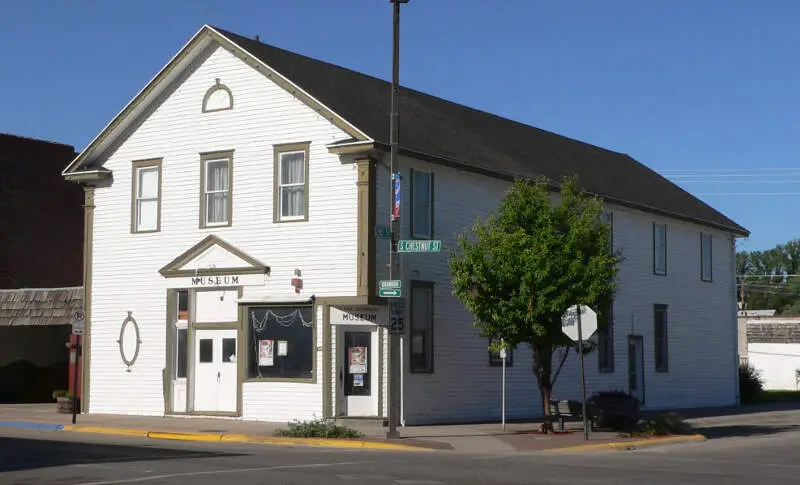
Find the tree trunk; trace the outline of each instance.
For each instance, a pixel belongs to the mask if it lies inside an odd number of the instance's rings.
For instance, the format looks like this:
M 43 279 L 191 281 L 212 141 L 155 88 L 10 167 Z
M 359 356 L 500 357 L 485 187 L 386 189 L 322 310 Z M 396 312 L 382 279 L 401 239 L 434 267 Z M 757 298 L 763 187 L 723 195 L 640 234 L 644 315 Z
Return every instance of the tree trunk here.
M 545 420 L 541 427 L 541 431 L 545 433 L 553 430 L 551 415 L 550 399 L 552 392 L 552 383 L 551 379 L 552 363 L 552 346 L 546 345 L 537 344 L 531 345 L 532 353 L 532 360 L 533 372 L 536 377 L 542 401 L 542 407 Z

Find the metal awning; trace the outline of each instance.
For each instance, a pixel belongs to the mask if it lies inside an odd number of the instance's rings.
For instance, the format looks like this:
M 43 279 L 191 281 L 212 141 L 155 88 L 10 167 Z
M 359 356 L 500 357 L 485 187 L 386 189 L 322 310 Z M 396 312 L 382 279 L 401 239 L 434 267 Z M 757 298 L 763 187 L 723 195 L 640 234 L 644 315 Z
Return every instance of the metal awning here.
M 0 290 L 0 327 L 21 326 L 41 326 L 70 325 L 73 313 L 82 308 L 83 300 L 83 287 L 69 287 L 65 288 L 28 288 L 8 290 Z

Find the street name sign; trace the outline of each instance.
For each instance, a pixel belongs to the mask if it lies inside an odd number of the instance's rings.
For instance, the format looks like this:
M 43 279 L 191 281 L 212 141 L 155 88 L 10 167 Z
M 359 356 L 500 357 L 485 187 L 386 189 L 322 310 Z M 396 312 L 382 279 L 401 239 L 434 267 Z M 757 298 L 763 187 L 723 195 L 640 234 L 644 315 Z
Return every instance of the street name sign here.
M 382 289 L 401 289 L 402 285 L 402 281 L 400 280 L 381 280 L 379 283 L 379 288 Z
M 441 252 L 442 240 L 399 240 L 397 244 L 397 252 Z

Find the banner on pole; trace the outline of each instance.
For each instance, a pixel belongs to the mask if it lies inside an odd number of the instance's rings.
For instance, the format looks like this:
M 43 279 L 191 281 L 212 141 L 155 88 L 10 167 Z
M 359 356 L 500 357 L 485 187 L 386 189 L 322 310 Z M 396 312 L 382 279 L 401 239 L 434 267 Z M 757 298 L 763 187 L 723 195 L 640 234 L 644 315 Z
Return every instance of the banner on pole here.
M 393 176 L 393 184 L 394 188 L 393 193 L 393 199 L 392 220 L 395 221 L 399 220 L 400 216 L 401 185 L 400 182 L 401 178 L 399 173 L 395 173 Z

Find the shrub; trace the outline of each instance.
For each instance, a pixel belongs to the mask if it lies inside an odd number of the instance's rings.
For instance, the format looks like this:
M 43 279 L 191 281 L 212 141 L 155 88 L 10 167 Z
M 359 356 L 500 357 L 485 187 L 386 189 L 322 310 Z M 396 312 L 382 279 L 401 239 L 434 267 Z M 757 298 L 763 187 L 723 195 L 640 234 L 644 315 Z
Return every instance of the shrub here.
M 73 399 L 74 395 L 71 391 L 63 390 L 54 390 L 52 396 L 55 401 L 58 398 L 62 398 L 62 397 L 66 398 Z
M 649 435 L 684 434 L 689 434 L 693 432 L 692 426 L 684 421 L 682 417 L 675 413 L 665 413 L 657 416 L 653 419 L 646 420 L 643 424 L 641 430 L 642 434 Z
M 625 391 L 614 390 L 616 391 L 602 391 L 590 397 L 587 401 L 587 410 L 590 416 L 594 418 L 595 425 L 599 428 L 607 428 L 618 430 L 631 429 L 639 422 L 639 403 L 638 398 Z
M 288 424 L 288 429 L 280 429 L 275 432 L 276 436 L 291 437 L 320 438 L 354 438 L 363 437 L 362 433 L 354 429 L 321 419 L 315 419 L 311 421 L 303 421 L 295 420 Z
M 760 373 L 753 365 L 748 362 L 739 364 L 739 388 L 741 403 L 755 403 L 763 392 L 763 380 L 761 377 Z

